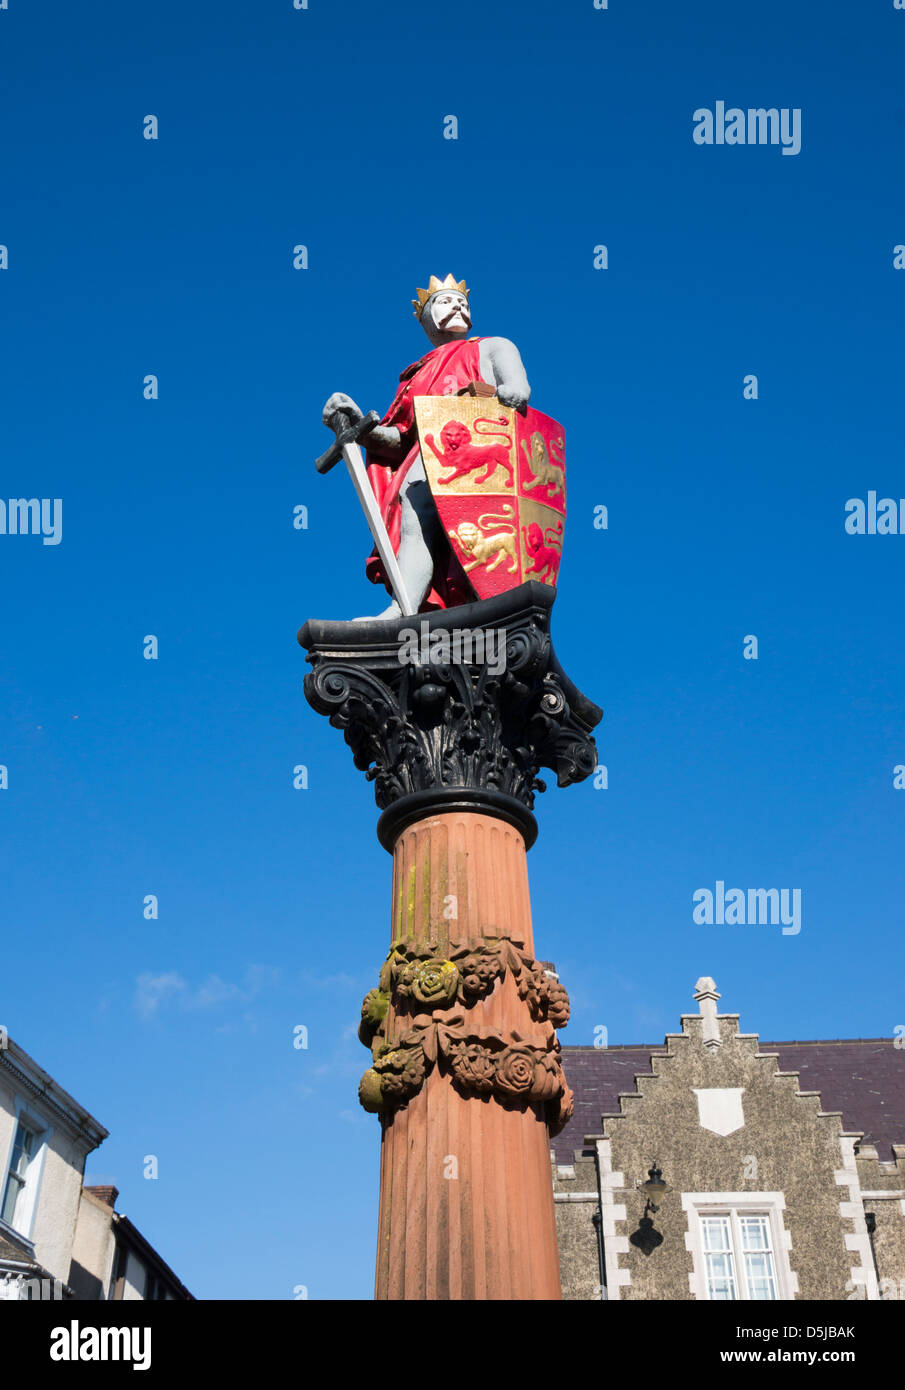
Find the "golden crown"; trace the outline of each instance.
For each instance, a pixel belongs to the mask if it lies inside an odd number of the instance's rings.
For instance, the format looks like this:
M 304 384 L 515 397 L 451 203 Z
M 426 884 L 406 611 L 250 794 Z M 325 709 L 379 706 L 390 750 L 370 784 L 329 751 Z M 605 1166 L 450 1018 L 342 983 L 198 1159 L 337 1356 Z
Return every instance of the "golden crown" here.
M 465 295 L 466 300 L 470 293 L 464 280 L 460 282 L 456 282 L 452 274 L 448 274 L 445 280 L 441 281 L 434 275 L 430 276 L 428 289 L 417 288 L 417 299 L 412 301 L 414 315 L 420 319 L 427 301 L 436 293 L 441 290 L 455 290 Z

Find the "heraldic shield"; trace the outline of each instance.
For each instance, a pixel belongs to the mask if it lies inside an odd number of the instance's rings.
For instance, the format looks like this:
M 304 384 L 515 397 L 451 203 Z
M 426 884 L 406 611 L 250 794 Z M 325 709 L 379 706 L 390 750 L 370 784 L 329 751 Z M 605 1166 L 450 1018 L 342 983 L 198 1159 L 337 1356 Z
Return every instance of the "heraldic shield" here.
M 423 463 L 437 510 L 452 547 L 479 599 L 486 599 L 534 579 L 555 587 L 561 558 L 566 508 L 564 430 L 555 420 L 529 407 L 524 415 L 500 403 L 495 397 L 416 396 L 414 406 Z

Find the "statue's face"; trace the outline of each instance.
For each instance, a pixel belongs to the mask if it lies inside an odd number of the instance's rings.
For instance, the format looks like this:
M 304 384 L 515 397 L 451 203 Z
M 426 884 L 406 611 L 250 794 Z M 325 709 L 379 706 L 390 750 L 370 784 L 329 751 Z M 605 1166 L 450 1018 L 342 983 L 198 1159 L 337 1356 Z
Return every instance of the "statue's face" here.
M 471 324 L 467 298 L 459 291 L 450 290 L 437 293 L 433 298 L 429 309 L 436 328 L 442 332 L 463 335 L 469 331 Z

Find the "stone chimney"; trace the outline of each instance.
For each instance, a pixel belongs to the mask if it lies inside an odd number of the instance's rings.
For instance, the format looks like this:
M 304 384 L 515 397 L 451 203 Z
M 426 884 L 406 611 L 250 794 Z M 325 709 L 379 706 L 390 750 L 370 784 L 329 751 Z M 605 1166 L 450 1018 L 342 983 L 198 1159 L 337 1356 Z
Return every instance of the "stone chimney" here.
M 115 1186 L 109 1185 L 102 1185 L 98 1186 L 88 1186 L 83 1189 L 89 1193 L 99 1201 L 112 1209 L 116 1208 L 114 1207 L 119 1194 L 119 1190 Z

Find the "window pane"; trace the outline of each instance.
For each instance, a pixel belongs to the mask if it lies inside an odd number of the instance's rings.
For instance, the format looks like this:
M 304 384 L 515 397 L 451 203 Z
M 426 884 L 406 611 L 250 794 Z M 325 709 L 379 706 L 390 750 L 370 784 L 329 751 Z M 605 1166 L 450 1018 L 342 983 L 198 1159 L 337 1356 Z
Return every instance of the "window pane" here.
M 745 1269 L 750 1298 L 757 1301 L 775 1300 L 777 1296 L 774 1275 L 772 1255 L 768 1252 L 745 1255 Z
M 708 1251 L 726 1251 L 731 1248 L 729 1234 L 729 1222 L 727 1217 L 721 1216 L 714 1217 L 702 1217 L 701 1221 L 704 1249 Z
M 27 1156 L 25 1150 L 25 1131 L 20 1123 L 17 1128 L 14 1143 L 10 1165 L 10 1172 L 19 1172 L 20 1168 L 27 1167 Z
M 763 1216 L 746 1216 L 740 1216 L 740 1223 L 743 1249 L 749 1251 L 770 1250 L 768 1217 Z
M 2 1220 L 9 1226 L 14 1226 L 15 1210 L 19 1192 L 22 1184 L 15 1174 L 11 1173 L 7 1182 L 2 1211 Z
M 737 1295 L 731 1254 L 709 1254 L 705 1256 L 707 1272 L 708 1295 L 711 1300 L 720 1301 L 733 1301 L 737 1299 Z

